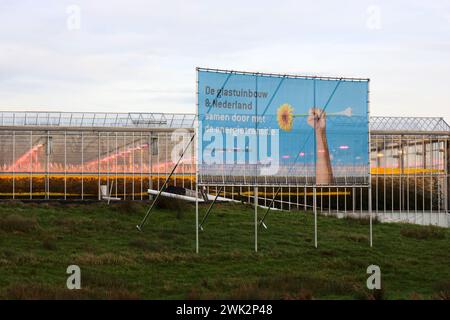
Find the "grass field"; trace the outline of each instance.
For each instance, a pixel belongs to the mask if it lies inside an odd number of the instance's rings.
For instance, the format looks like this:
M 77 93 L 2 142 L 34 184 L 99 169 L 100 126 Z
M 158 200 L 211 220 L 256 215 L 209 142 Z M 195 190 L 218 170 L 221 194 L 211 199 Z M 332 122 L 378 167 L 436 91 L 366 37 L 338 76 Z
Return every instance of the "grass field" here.
M 245 205 L 233 204 L 217 204 L 200 236 L 200 254 L 195 254 L 195 229 L 194 210 L 193 206 L 164 200 L 150 218 L 141 234 L 135 228 L 148 206 L 144 203 L 90 204 L 4 202 L 0 204 L 0 298 L 5 299 L 135 299 L 388 299 L 450 299 L 450 229 L 396 224 L 374 224 L 374 248 L 368 247 L 368 221 L 319 217 L 319 249 L 313 246 L 313 215 L 302 212 L 272 212 L 267 220 L 269 230 L 259 229 L 259 252 L 254 254 L 254 209 Z M 366 289 L 366 268 L 372 264 L 380 265 L 383 290 L 371 291 Z M 82 290 L 66 290 L 66 267 L 72 264 L 80 265 Z M 201 216 L 207 208 L 201 207 Z

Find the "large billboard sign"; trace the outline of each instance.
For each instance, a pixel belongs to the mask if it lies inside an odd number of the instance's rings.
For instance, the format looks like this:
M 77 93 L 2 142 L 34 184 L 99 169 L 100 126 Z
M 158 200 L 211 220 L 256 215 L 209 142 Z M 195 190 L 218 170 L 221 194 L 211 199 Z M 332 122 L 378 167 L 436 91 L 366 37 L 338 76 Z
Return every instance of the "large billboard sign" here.
M 309 77 L 213 70 L 198 68 L 198 125 L 197 148 L 199 184 L 270 185 L 335 186 L 368 185 L 369 179 L 368 79 L 360 79 Z

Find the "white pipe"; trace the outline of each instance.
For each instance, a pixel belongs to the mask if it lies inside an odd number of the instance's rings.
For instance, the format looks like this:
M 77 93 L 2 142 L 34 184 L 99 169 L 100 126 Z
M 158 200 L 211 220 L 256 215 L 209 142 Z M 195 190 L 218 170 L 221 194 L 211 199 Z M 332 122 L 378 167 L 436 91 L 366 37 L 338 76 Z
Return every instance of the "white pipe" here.
M 179 199 L 187 201 L 194 202 L 196 201 L 196 198 L 188 196 L 171 193 L 165 192 L 161 192 L 161 196 Z M 157 195 L 159 191 L 158 190 L 148 189 L 148 193 L 153 195 Z M 204 202 L 204 200 L 200 198 L 197 200 L 200 202 Z
M 166 192 L 161 192 L 161 196 L 169 197 L 170 198 L 174 198 L 191 202 L 195 202 L 197 198 L 184 195 L 182 195 Z M 239 203 L 240 203 L 240 201 L 227 198 L 223 197 L 217 197 L 216 201 L 232 202 Z M 148 189 L 148 193 L 153 195 L 157 195 L 159 191 L 158 190 Z M 208 194 L 207 196 L 209 200 L 213 201 L 214 200 L 216 196 Z M 199 198 L 198 201 L 200 202 L 204 202 L 203 198 Z M 277 208 L 271 208 L 271 210 L 281 211 Z M 268 208 L 265 206 L 260 205 L 259 207 L 264 208 Z

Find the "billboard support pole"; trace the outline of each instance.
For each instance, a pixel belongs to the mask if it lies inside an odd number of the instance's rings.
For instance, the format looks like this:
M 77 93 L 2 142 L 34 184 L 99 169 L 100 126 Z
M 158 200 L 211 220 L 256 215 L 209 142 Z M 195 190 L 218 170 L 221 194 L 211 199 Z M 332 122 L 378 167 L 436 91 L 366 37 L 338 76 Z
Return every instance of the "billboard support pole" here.
M 194 159 L 196 159 L 195 164 L 195 199 L 196 197 L 195 206 L 195 217 L 196 223 L 195 221 L 196 233 L 196 254 L 200 253 L 199 252 L 199 209 L 198 200 L 199 196 L 198 194 L 199 190 L 198 186 L 199 180 L 199 149 L 199 140 L 194 141 L 194 152 L 195 156 Z M 199 128 L 200 124 L 199 117 L 199 103 L 198 99 L 199 91 L 199 75 L 197 67 L 196 78 L 196 118 L 195 116 L 196 121 L 194 123 L 195 129 L 194 133 L 196 137 L 199 137 Z
M 255 230 L 255 252 L 258 252 L 258 188 L 256 185 L 254 188 L 254 192 L 255 210 L 254 224 Z
M 319 247 L 318 246 L 317 229 L 317 189 L 315 186 L 313 189 L 313 201 L 314 219 L 314 240 L 315 248 Z
M 199 251 L 199 216 L 198 193 L 198 179 L 196 182 L 196 189 L 195 193 L 196 195 L 195 208 L 196 214 L 195 212 L 196 224 L 196 252 L 198 255 Z
M 371 163 L 371 155 L 370 157 L 371 149 L 371 145 L 370 122 L 370 82 L 368 82 L 367 103 L 368 135 L 368 199 L 369 223 L 369 233 L 370 247 L 374 246 L 373 245 L 373 222 L 372 201 L 372 186 Z
M 368 202 L 369 218 L 370 221 L 369 225 L 369 229 L 370 247 L 374 246 L 373 245 L 373 237 L 372 239 L 373 232 L 373 225 L 372 227 L 373 222 L 372 203 L 372 190 L 371 186 L 369 186 L 368 191 L 368 198 L 369 204 Z

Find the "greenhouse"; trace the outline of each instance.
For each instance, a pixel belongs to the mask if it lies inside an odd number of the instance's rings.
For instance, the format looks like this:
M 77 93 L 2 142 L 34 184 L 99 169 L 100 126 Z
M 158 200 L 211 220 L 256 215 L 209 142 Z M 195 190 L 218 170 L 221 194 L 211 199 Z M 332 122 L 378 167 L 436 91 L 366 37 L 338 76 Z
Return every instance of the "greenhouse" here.
M 194 135 L 195 114 L 143 113 L 81 113 L 59 112 L 0 112 L 0 198 L 6 200 L 12 199 L 29 200 L 102 200 L 105 194 L 119 200 L 149 200 L 148 189 L 158 189 L 172 170 L 180 152 L 173 152 L 180 143 Z M 380 219 L 391 220 L 406 220 L 416 223 L 433 223 L 448 226 L 449 190 L 449 148 L 450 126 L 441 118 L 385 117 L 370 117 L 371 145 L 372 208 Z M 366 189 L 356 188 L 318 188 L 318 209 L 325 213 L 356 213 L 368 210 Z M 312 204 L 312 189 L 300 185 L 281 188 L 279 193 L 274 186 L 260 189 L 259 202 L 267 206 L 275 195 L 274 206 L 286 210 L 309 209 Z M 195 187 L 195 163 L 194 146 L 190 146 L 169 182 L 173 186 L 191 189 Z M 252 199 L 252 190 L 243 186 L 225 186 L 220 189 L 222 196 L 235 200 L 246 201 Z M 208 192 L 215 195 L 219 186 L 209 186 Z

